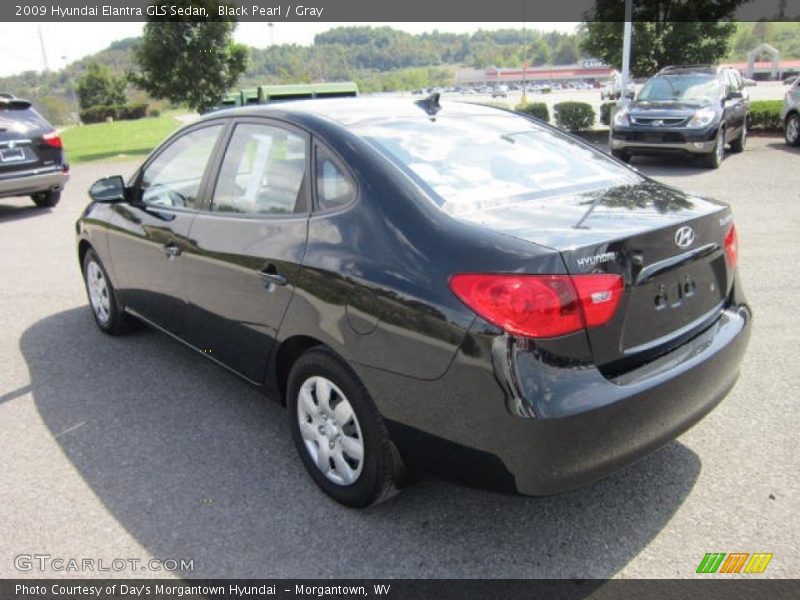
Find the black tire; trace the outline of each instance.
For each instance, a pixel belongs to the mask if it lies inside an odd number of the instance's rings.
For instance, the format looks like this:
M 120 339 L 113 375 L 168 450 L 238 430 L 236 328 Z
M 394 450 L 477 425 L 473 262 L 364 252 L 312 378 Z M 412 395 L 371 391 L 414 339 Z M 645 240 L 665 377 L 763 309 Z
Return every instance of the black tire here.
M 308 473 L 319 487 L 336 501 L 349 507 L 361 508 L 380 503 L 394 495 L 397 491 L 396 480 L 400 475 L 402 467 L 398 463 L 399 458 L 390 440 L 384 423 L 364 385 L 350 367 L 326 348 L 319 346 L 306 351 L 293 365 L 288 381 L 286 398 L 290 426 L 294 443 Z M 305 444 L 298 419 L 301 387 L 312 379 L 320 377 L 332 382 L 342 393 L 351 406 L 363 438 L 363 461 L 360 473 L 351 484 L 336 483 L 328 478 L 316 464 Z M 331 467 L 333 458 L 328 458 L 330 472 L 334 471 Z M 322 403 L 317 398 L 317 406 Z M 332 393 L 331 398 L 338 394 Z
M 747 130 L 748 126 L 749 116 L 745 118 L 745 119 L 740 133 L 738 137 L 730 142 L 730 146 L 731 152 L 736 153 L 740 153 L 744 151 L 747 139 Z
M 786 143 L 790 146 L 796 147 L 800 145 L 800 114 L 796 113 L 788 115 L 785 122 L 785 127 L 784 131 Z
M 123 335 L 136 328 L 141 323 L 123 311 L 117 297 L 116 292 L 101 261 L 93 249 L 88 249 L 84 257 L 82 271 L 90 309 L 97 326 L 105 333 L 112 335 Z M 99 312 L 94 306 L 90 289 L 90 267 L 93 264 L 97 266 L 105 281 L 106 297 L 108 301 L 107 318 L 102 318 Z
M 626 163 L 630 163 L 631 159 L 631 155 L 627 151 L 621 150 L 617 150 L 611 149 L 611 155 L 616 158 Z
M 61 191 L 51 191 L 38 192 L 31 195 L 31 198 L 37 207 L 42 208 L 51 208 L 57 205 L 61 197 Z
M 714 147 L 710 153 L 701 156 L 701 164 L 707 168 L 714 169 L 720 167 L 724 155 L 724 151 L 725 141 L 724 143 L 725 129 L 721 126 L 717 134 Z M 720 146 L 722 150 L 720 152 Z

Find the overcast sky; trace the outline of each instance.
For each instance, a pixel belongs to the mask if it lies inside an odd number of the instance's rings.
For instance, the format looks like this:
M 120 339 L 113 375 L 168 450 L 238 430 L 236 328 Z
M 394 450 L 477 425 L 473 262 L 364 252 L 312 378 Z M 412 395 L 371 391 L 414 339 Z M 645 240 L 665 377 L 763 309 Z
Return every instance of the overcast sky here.
M 39 39 L 38 26 L 42 29 L 46 55 L 50 69 L 57 69 L 73 61 L 106 48 L 112 41 L 140 35 L 143 23 L 12 23 L 0 23 L 0 77 L 28 70 L 42 70 L 44 65 Z M 313 42 L 314 35 L 337 26 L 365 25 L 380 26 L 387 25 L 412 33 L 419 33 L 435 30 L 458 33 L 470 33 L 480 29 L 521 28 L 523 23 L 302 23 L 275 23 L 274 30 L 274 44 L 295 43 L 309 45 Z M 266 22 L 244 22 L 237 25 L 236 40 L 254 47 L 267 47 L 270 43 L 270 32 Z M 577 23 L 529 23 L 528 27 L 545 31 L 573 32 Z

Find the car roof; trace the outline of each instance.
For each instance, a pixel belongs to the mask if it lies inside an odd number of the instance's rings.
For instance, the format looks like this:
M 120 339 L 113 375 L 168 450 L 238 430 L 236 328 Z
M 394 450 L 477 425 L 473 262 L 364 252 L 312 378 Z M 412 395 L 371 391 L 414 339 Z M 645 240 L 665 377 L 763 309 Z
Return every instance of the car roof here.
M 428 99 L 365 97 L 302 100 L 269 103 L 261 105 L 251 105 L 213 112 L 204 117 L 209 119 L 221 116 L 260 116 L 291 117 L 319 119 L 345 127 L 349 127 L 401 118 L 431 119 L 432 117 L 419 103 Z M 440 103 L 441 110 L 436 114 L 436 118 L 462 118 L 480 116 L 495 116 L 499 114 L 498 108 L 473 103 L 443 99 Z

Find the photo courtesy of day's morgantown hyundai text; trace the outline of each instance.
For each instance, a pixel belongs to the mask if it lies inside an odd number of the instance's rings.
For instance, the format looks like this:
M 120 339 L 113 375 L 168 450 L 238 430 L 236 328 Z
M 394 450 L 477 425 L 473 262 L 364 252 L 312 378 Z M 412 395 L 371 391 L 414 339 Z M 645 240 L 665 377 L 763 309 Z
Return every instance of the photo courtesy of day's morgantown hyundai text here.
M 301 460 L 319 487 L 341 503 L 359 508 L 383 500 L 418 471 L 468 484 L 532 495 L 556 494 L 597 480 L 669 442 L 704 417 L 734 386 L 749 338 L 751 316 L 737 272 L 739 249 L 730 207 L 662 185 L 582 141 L 535 119 L 492 107 L 441 101 L 436 93 L 420 100 L 348 98 L 302 101 L 213 112 L 177 132 L 152 153 L 127 183 L 120 176 L 99 180 L 90 191 L 91 201 L 76 224 L 79 258 L 96 324 L 105 332 L 119 335 L 142 321 L 173 336 L 282 400 Z

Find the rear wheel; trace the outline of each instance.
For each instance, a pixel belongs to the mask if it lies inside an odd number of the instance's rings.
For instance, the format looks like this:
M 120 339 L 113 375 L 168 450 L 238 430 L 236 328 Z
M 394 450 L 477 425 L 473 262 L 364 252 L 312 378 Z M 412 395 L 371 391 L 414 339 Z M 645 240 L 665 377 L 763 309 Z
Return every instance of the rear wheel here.
M 93 250 L 89 249 L 84 256 L 83 269 L 85 284 L 91 310 L 96 323 L 103 332 L 113 335 L 120 335 L 128 332 L 135 326 L 136 322 L 133 318 L 123 312 L 117 298 L 116 293 L 99 258 Z
M 717 134 L 715 144 L 712 152 L 702 156 L 702 162 L 705 167 L 714 169 L 719 167 L 724 157 L 725 135 L 725 128 L 720 127 Z
M 731 151 L 735 153 L 739 153 L 743 151 L 746 145 L 747 135 L 748 119 L 745 117 L 740 134 L 737 138 L 730 143 Z
M 358 508 L 378 503 L 390 497 L 396 489 L 395 480 L 396 461 L 386 428 L 366 389 L 351 368 L 325 348 L 313 348 L 301 356 L 292 368 L 287 387 L 287 401 L 291 431 L 295 445 L 308 472 L 317 485 L 330 496 L 344 505 Z
M 788 116 L 785 123 L 785 142 L 791 146 L 796 146 L 800 145 L 800 115 L 793 113 Z
M 60 200 L 61 196 L 61 191 L 51 191 L 38 192 L 31 195 L 31 198 L 38 208 L 48 208 L 56 206 Z

